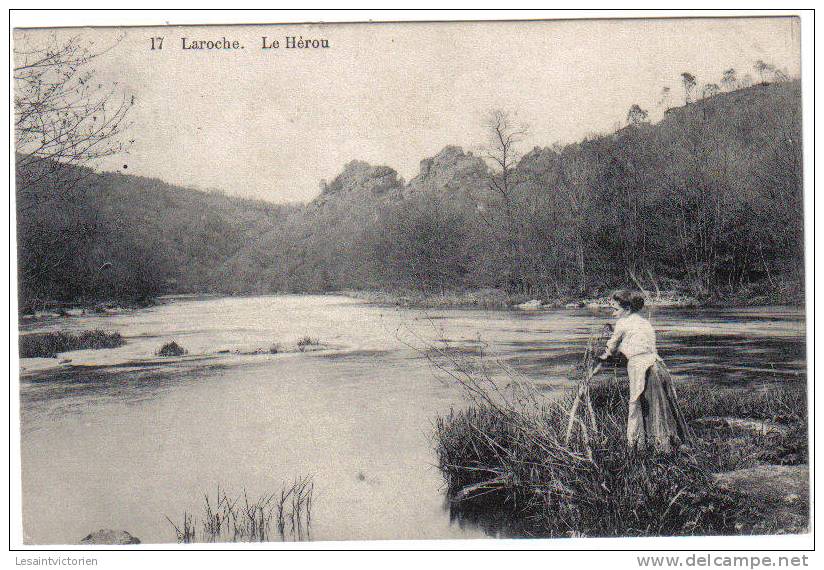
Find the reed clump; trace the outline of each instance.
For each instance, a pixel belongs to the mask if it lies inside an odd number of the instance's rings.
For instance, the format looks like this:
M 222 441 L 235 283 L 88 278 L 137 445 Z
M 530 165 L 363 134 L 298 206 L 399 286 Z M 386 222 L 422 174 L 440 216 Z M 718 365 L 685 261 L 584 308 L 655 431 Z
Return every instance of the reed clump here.
M 103 349 L 116 348 L 125 344 L 125 340 L 119 332 L 110 332 L 97 329 L 93 330 L 86 330 L 79 333 L 63 332 L 36 333 L 19 336 L 19 357 L 24 358 L 32 358 L 36 357 L 49 358 L 54 358 L 60 353 L 85 349 Z
M 446 482 L 451 514 L 458 519 L 468 519 L 496 533 L 512 536 L 623 536 L 740 534 L 757 526 L 756 504 L 740 493 L 715 484 L 713 474 L 720 470 L 735 469 L 763 460 L 757 454 L 774 445 L 757 434 L 737 433 L 735 442 L 728 438 L 705 439 L 698 428 L 690 445 L 672 454 L 630 451 L 626 443 L 626 380 L 605 372 L 597 379 L 591 378 L 592 354 L 590 347 L 578 372 L 577 388 L 560 398 L 548 398 L 535 389 L 534 384 L 501 362 L 478 364 L 447 350 L 439 351 L 440 360 L 434 359 L 435 368 L 464 388 L 471 406 L 436 419 L 434 440 L 439 466 Z M 678 391 L 690 423 L 702 416 L 744 413 L 782 418 L 804 398 L 803 387 L 789 387 L 768 395 L 729 391 L 720 394 L 697 386 Z M 788 447 L 795 447 L 798 461 L 806 461 L 806 422 L 802 407 L 794 416 L 796 429 L 782 432 Z M 730 453 L 735 448 L 745 449 L 745 453 Z
M 300 352 L 304 352 L 308 347 L 312 346 L 316 346 L 320 345 L 319 339 L 313 338 L 307 335 L 299 339 L 296 344 L 297 348 Z
M 314 485 L 311 476 L 302 476 L 287 484 L 279 491 L 264 495 L 256 499 L 251 499 L 245 490 L 235 496 L 218 487 L 213 497 L 205 493 L 202 515 L 199 521 L 189 511 L 184 511 L 181 521 L 177 523 L 165 516 L 175 533 L 177 541 L 181 543 L 208 542 L 251 542 L 298 541 L 311 540 L 311 515 Z

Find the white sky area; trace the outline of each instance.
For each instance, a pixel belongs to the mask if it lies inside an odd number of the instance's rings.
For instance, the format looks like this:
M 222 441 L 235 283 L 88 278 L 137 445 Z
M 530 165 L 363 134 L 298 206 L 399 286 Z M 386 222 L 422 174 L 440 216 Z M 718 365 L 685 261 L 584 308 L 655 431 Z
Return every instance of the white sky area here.
M 713 19 L 607 20 L 536 22 L 361 24 L 93 29 L 15 30 L 16 46 L 43 44 L 56 33 L 57 38 L 79 35 L 103 48 L 126 36 L 94 63 L 100 79 L 117 82 L 136 98 L 129 137 L 136 139 L 128 154 L 105 161 L 99 168 L 158 178 L 171 183 L 276 202 L 307 201 L 318 195 L 320 179 L 332 180 L 353 158 L 393 167 L 407 180 L 417 175 L 420 160 L 433 155 L 450 143 L 478 152 L 486 140 L 483 121 L 490 108 L 507 108 L 531 129 L 520 150 L 578 141 L 590 134 L 612 131 L 636 102 L 656 121 L 664 111 L 658 104 L 664 85 L 673 90 L 668 106 L 684 104 L 680 76 L 686 70 L 696 76 L 698 84 L 719 83 L 723 71 L 731 67 L 758 78 L 752 64 L 759 58 L 796 77 L 800 74 L 799 22 L 791 18 Z M 224 36 L 245 46 L 237 51 L 182 51 L 180 39 L 220 39 Z M 284 49 L 286 35 L 329 40 L 329 49 Z M 279 49 L 261 50 L 262 36 L 281 41 Z M 151 36 L 164 36 L 163 50 L 150 51 Z

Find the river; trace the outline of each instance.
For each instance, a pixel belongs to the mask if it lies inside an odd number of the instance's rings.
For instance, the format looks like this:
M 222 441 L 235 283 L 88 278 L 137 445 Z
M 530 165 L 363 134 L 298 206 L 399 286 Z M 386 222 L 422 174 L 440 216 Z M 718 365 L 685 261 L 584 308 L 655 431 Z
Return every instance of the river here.
M 312 523 L 312 540 L 478 538 L 486 536 L 479 528 L 451 523 L 430 439 L 435 415 L 465 404 L 460 389 L 438 376 L 423 353 L 430 344 L 446 340 L 457 346 L 478 347 L 511 363 L 547 391 L 562 388 L 590 333 L 608 319 L 584 308 L 525 312 L 453 309 L 423 311 L 371 305 L 343 296 L 280 296 L 176 299 L 148 309 L 118 314 L 34 319 L 21 324 L 21 334 L 53 330 L 103 329 L 123 333 L 127 344 L 117 349 L 80 351 L 59 355 L 72 361 L 55 367 L 55 361 L 23 360 L 20 387 L 24 541 L 30 544 L 72 544 L 99 528 L 125 529 L 145 543 L 175 542 L 175 535 L 165 516 L 178 521 L 184 511 L 200 511 L 204 495 L 218 488 L 254 496 L 274 491 L 298 475 L 312 475 L 315 483 Z M 676 377 L 751 390 L 773 382 L 805 382 L 805 324 L 803 308 L 761 307 L 736 309 L 657 309 L 652 315 L 661 354 Z M 287 348 L 306 335 L 321 341 L 321 351 L 268 354 L 268 347 L 276 342 Z M 153 356 L 157 348 L 173 339 L 190 351 L 186 357 L 168 360 Z M 237 354 L 262 349 L 264 354 Z

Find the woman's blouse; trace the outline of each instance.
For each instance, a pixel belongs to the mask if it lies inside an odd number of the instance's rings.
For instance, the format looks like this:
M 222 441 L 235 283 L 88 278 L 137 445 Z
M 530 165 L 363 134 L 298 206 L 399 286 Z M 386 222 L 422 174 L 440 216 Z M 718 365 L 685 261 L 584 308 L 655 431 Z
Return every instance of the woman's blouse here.
M 633 313 L 617 320 L 615 326 L 613 334 L 607 343 L 607 351 L 611 356 L 618 350 L 629 359 L 642 354 L 657 354 L 655 332 L 648 320 L 637 313 Z

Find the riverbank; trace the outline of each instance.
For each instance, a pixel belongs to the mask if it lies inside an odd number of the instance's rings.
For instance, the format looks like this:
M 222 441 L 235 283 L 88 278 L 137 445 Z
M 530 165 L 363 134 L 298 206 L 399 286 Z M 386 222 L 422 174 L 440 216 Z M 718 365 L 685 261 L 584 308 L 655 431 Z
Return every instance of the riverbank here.
M 460 308 L 532 310 L 562 308 L 603 308 L 609 305 L 609 291 L 602 291 L 586 296 L 537 296 L 518 293 L 509 293 L 501 289 L 484 288 L 478 289 L 445 291 L 440 293 L 415 290 L 347 290 L 308 294 L 340 295 L 372 304 L 418 309 Z M 787 286 L 782 288 L 754 287 L 742 288 L 734 293 L 697 296 L 680 290 L 650 291 L 647 295 L 647 305 L 651 307 L 711 307 L 716 308 L 779 305 L 804 306 L 804 293 L 800 288 Z M 67 303 L 57 302 L 44 303 L 36 308 L 29 307 L 20 311 L 20 321 L 41 318 L 117 314 L 155 306 L 171 301 L 246 296 L 233 294 L 222 295 L 213 293 L 197 294 L 170 294 L 148 299 L 134 300 L 79 301 Z M 273 292 L 269 295 L 280 295 L 288 293 Z
M 70 302 L 59 302 L 53 301 L 39 303 L 37 307 L 29 306 L 20 308 L 19 319 L 23 321 L 42 318 L 73 317 L 89 315 L 112 315 L 151 307 L 162 303 L 164 298 L 148 298 L 137 300 L 81 300 Z
M 459 308 L 535 310 L 561 308 L 603 308 L 609 305 L 608 295 L 585 298 L 562 297 L 550 298 L 538 298 L 524 294 L 511 294 L 499 289 L 481 289 L 464 291 L 450 291 L 442 293 L 428 293 L 410 290 L 402 291 L 375 291 L 349 290 L 334 293 L 373 304 L 386 305 L 418 309 Z M 650 298 L 648 306 L 691 307 L 702 305 L 701 301 L 686 294 L 675 292 L 663 292 Z
M 760 392 L 710 389 L 698 384 L 679 386 L 679 397 L 693 435 L 690 445 L 671 455 L 627 452 L 625 440 L 627 382 L 607 378 L 591 388 L 590 418 L 575 429 L 568 445 L 564 441 L 571 395 L 554 405 L 531 406 L 529 398 L 503 402 L 491 396 L 477 399 L 472 407 L 437 418 L 435 443 L 454 518 L 470 520 L 496 533 L 517 537 L 772 534 L 808 532 L 809 510 L 806 393 L 804 384 L 793 384 Z
M 386 291 L 382 290 L 346 290 L 333 293 L 375 304 L 420 309 L 455 308 L 503 309 L 533 310 L 561 308 L 603 308 L 608 306 L 610 290 L 583 297 L 563 296 L 550 297 L 508 293 L 502 289 L 487 288 L 462 291 L 447 291 L 440 293 L 411 290 Z M 803 290 L 796 287 L 788 287 L 772 290 L 750 287 L 741 289 L 733 293 L 698 296 L 681 290 L 647 291 L 647 307 L 698 307 L 717 308 L 786 305 L 803 307 L 805 302 Z

